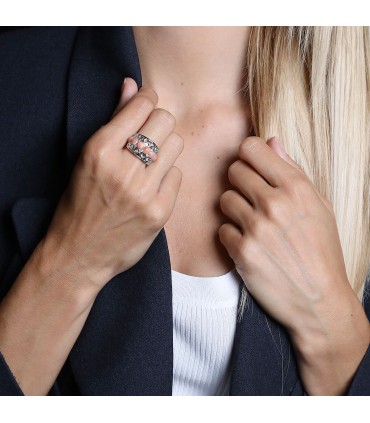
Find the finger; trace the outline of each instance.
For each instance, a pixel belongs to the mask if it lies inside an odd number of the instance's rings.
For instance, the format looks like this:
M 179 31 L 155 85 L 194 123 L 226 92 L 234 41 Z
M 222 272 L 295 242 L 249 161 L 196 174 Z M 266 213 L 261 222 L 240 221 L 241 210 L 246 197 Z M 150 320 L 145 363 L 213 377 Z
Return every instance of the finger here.
M 282 158 L 289 164 L 299 171 L 305 174 L 304 170 L 287 154 L 284 148 L 281 143 L 276 137 L 271 137 L 273 138 L 268 139 L 266 143 L 272 150 Z
M 137 94 L 138 90 L 138 87 L 136 82 L 133 78 L 127 77 L 126 77 L 123 82 L 123 83 L 121 87 L 121 93 L 119 101 L 117 106 L 113 113 L 112 118 L 120 111 L 125 107 L 128 102 L 133 96 Z
M 266 143 L 266 144 L 289 164 L 302 174 L 307 177 L 307 176 L 304 170 L 288 155 L 282 145 L 276 137 L 271 137 Z M 314 185 L 312 185 L 316 192 L 318 196 L 321 200 L 327 209 L 332 213 L 333 211 L 332 203 L 319 192 Z
M 166 138 L 172 133 L 176 123 L 174 116 L 165 109 L 157 108 L 151 114 L 148 119 L 138 132 L 143 135 L 144 135 L 154 142 L 158 146 L 159 150 L 157 157 L 162 153 L 161 147 Z M 123 155 L 131 164 L 134 161 L 139 164 L 132 165 L 138 167 L 140 165 L 144 170 L 147 166 L 130 151 L 126 147 L 121 150 Z M 140 144 L 144 152 L 146 152 L 146 148 L 150 149 L 139 142 L 137 145 L 140 149 Z M 155 165 L 158 159 L 155 159 L 155 162 L 150 164 L 149 167 Z
M 179 134 L 172 132 L 162 145 L 159 152 L 160 156 L 154 165 L 146 166 L 146 173 L 149 179 L 153 181 L 158 181 L 158 185 L 157 189 L 158 191 L 162 180 L 174 163 L 183 150 L 184 146 L 184 140 Z
M 228 170 L 228 177 L 232 185 L 238 188 L 243 195 L 245 195 L 254 207 L 259 207 L 260 200 L 264 198 L 269 195 L 269 193 L 272 188 L 249 164 L 241 160 L 238 160 L 231 165 Z
M 154 109 L 158 101 L 158 96 L 154 90 L 149 86 L 142 86 L 136 95 L 134 95 L 122 109 L 105 125 L 97 132 L 98 136 L 109 140 L 110 145 L 114 148 L 121 148 L 126 142 L 127 138 L 135 133 L 147 120 Z
M 237 224 L 241 228 L 243 232 L 247 231 L 249 225 L 253 216 L 253 208 L 243 196 L 233 190 L 228 190 L 223 193 L 220 197 L 220 207 L 223 213 Z
M 236 228 L 233 224 L 229 223 L 225 223 L 220 226 L 219 231 L 219 237 L 221 242 L 227 250 L 231 258 L 235 258 L 237 255 L 238 247 L 243 235 L 238 228 Z
M 258 137 L 248 137 L 240 144 L 239 153 L 240 158 L 250 164 L 271 186 L 276 187 L 284 185 L 292 174 L 292 170 L 297 171 L 284 160 L 280 157 L 268 146 L 264 140 Z
M 162 180 L 158 191 L 157 200 L 163 209 L 166 210 L 167 219 L 169 218 L 174 208 L 177 196 L 181 185 L 182 177 L 182 172 L 177 166 L 172 166 Z
M 156 108 L 150 115 L 148 119 L 141 128 L 137 132 L 146 136 L 156 143 L 159 147 L 158 143 L 162 145 L 165 139 L 171 134 L 175 127 L 176 123 L 175 117 L 168 111 L 164 109 L 160 108 Z

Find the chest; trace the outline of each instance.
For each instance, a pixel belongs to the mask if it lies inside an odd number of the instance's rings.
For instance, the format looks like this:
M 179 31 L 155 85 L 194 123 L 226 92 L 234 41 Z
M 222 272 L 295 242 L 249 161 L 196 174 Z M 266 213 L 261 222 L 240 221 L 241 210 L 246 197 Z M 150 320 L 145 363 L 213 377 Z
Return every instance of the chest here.
M 202 147 L 186 147 L 175 163 L 182 171 L 183 175 L 182 182 L 176 201 L 174 209 L 164 228 L 166 233 L 172 268 L 185 274 L 197 276 L 216 276 L 224 274 L 234 267 L 234 263 L 219 239 L 218 230 L 221 225 L 229 220 L 221 211 L 219 201 L 221 194 L 227 190 L 233 188 L 228 179 L 227 173 L 229 167 L 237 158 L 237 146 L 232 147 L 219 148 L 207 155 L 206 151 L 202 151 Z

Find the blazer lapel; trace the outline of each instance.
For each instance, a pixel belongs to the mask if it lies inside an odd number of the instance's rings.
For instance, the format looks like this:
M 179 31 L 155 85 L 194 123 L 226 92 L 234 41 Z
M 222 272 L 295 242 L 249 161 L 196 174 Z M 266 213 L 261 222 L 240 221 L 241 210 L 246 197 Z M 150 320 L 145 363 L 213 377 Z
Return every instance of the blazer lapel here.
M 108 122 L 118 101 L 123 78 L 129 76 L 136 80 L 140 89 L 142 82 L 140 66 L 133 34 L 132 27 L 127 27 L 91 28 L 79 28 L 77 32 L 74 49 L 72 55 L 68 85 L 67 136 L 67 156 L 68 170 L 71 171 L 83 145 L 92 134 L 102 125 Z
M 230 391 L 230 395 L 287 395 L 291 394 L 296 385 L 298 377 L 296 361 L 287 333 L 283 327 L 265 313 L 249 293 L 247 303 L 242 320 L 237 323 L 232 360 L 232 373 Z
M 173 355 L 172 288 L 170 259 L 165 231 L 162 229 L 143 258 L 129 270 L 118 275 L 109 282 L 98 295 L 84 327 L 69 356 L 70 365 L 80 392 L 84 395 L 172 395 Z M 83 29 L 78 29 L 71 61 L 68 88 L 66 162 L 69 175 L 84 143 L 99 127 L 108 121 L 117 103 L 123 77 L 129 76 L 135 79 L 140 89 L 142 83 L 141 72 L 132 27 Z M 233 360 L 230 395 L 273 395 L 290 394 L 298 379 L 296 365 L 288 337 L 283 328 L 265 314 L 250 295 L 242 322 L 237 323 L 232 362 Z M 26 259 L 44 234 L 56 205 L 55 200 L 40 198 L 19 199 L 12 211 L 12 217 L 15 227 L 22 257 Z
M 132 268 L 110 281 L 98 296 L 83 330 L 70 355 L 71 366 L 82 394 L 99 394 L 172 395 L 173 356 L 172 331 L 172 295 L 171 266 L 165 231 L 162 229 L 155 241 L 142 259 Z M 108 121 L 117 103 L 123 77 L 130 76 L 137 81 L 139 89 L 142 83 L 141 71 L 132 27 L 95 29 L 83 28 L 78 31 L 70 72 L 68 92 L 67 145 L 67 162 L 70 171 L 83 145 L 91 134 Z M 237 324 L 233 355 L 233 366 L 230 391 L 230 395 L 279 395 L 289 393 L 297 380 L 295 359 L 285 330 L 266 314 L 250 295 L 249 304 L 242 321 Z
M 172 304 L 171 267 L 165 234 L 163 228 L 144 256 L 134 267 L 118 275 L 105 286 L 96 299 L 83 330 L 70 354 L 70 362 L 77 383 L 83 395 L 172 395 Z M 140 88 L 142 83 L 140 67 L 133 35 L 132 27 L 96 29 L 84 28 L 78 30 L 70 69 L 68 93 L 67 140 L 66 158 L 70 172 L 84 143 L 100 126 L 108 121 L 117 103 L 123 78 L 127 76 L 134 78 Z

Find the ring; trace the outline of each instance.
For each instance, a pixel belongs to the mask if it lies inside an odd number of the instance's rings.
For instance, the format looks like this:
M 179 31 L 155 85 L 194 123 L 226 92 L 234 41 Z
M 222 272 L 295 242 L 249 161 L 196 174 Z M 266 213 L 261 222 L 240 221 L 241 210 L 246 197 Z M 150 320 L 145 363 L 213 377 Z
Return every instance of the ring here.
M 159 149 L 155 142 L 149 138 L 144 135 L 139 133 L 135 133 L 135 134 L 128 138 L 126 146 L 131 152 L 148 166 L 154 161 L 156 161 L 158 157 Z

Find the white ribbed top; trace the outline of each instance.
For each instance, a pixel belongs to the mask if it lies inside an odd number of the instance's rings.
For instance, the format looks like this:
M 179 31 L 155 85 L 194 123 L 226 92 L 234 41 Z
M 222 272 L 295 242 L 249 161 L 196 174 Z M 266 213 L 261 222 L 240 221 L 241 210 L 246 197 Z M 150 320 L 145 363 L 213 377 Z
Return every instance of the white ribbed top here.
M 234 268 L 226 274 L 214 277 L 197 277 L 188 275 L 172 270 L 173 314 L 173 346 L 174 358 L 172 395 L 229 395 L 231 355 L 235 331 L 241 277 Z

